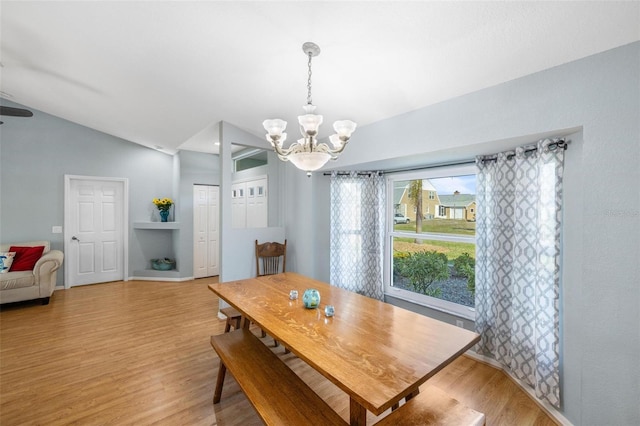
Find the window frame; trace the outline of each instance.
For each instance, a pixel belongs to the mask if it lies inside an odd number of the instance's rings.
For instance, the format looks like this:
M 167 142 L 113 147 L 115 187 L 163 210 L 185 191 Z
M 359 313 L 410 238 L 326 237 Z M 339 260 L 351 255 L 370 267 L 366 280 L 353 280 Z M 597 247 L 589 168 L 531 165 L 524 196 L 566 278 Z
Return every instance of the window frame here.
M 393 244 L 394 237 L 400 237 L 419 238 L 427 240 L 449 241 L 442 234 L 424 233 L 418 234 L 399 231 L 395 231 L 393 222 L 394 208 L 394 182 L 398 181 L 424 179 L 433 179 L 452 176 L 471 175 L 477 175 L 477 170 L 474 163 L 460 165 L 437 167 L 411 171 L 387 174 L 386 181 L 387 198 L 386 211 L 387 222 L 385 228 L 384 277 L 384 289 L 385 295 L 403 300 L 450 314 L 473 321 L 475 320 L 475 309 L 467 306 L 398 288 L 392 286 Z

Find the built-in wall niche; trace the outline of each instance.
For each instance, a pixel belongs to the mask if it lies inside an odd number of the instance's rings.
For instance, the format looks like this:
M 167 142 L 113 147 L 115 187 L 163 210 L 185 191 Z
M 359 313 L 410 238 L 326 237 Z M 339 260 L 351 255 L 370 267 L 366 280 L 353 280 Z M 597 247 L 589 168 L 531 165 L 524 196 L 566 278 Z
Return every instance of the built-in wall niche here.
M 268 176 L 262 176 L 253 179 L 233 182 L 231 187 L 232 209 L 232 228 L 259 228 L 268 226 Z

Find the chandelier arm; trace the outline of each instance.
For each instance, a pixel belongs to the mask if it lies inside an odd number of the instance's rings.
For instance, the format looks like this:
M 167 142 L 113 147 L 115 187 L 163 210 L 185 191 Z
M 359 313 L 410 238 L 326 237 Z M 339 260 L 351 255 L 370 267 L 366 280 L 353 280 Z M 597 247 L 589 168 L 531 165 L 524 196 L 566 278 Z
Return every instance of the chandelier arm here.
M 332 154 L 338 155 L 342 153 L 346 146 L 348 142 L 348 141 L 349 140 L 345 141 L 339 149 L 330 149 L 329 153 L 330 152 Z
M 271 144 L 279 158 L 286 161 L 290 155 L 299 153 L 304 152 L 314 152 L 314 149 L 306 149 L 307 145 L 303 145 L 297 142 L 292 143 L 287 149 L 283 149 L 280 145 L 275 143 L 270 139 Z
M 316 152 L 326 153 L 326 154 L 330 155 L 330 160 L 336 160 L 339 156 L 341 150 L 334 150 L 330 148 L 325 144 L 324 143 L 318 145 Z
M 281 159 L 285 158 L 290 154 L 291 148 L 283 150 L 280 145 L 276 143 L 273 139 L 270 139 L 269 141 L 274 149 L 276 153 Z
M 343 142 L 343 143 L 340 148 L 335 149 L 330 147 L 329 146 L 328 144 L 324 143 L 318 144 L 316 147 L 318 151 L 325 152 L 333 156 L 337 156 L 343 152 L 348 142 L 348 139 Z

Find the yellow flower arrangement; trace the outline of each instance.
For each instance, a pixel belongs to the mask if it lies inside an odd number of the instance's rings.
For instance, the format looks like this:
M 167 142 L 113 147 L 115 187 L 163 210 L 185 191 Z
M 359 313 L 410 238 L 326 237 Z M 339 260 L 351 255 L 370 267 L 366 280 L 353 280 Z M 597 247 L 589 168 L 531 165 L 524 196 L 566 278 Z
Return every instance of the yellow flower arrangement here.
M 171 198 L 164 198 L 160 199 L 158 198 L 154 198 L 153 201 L 154 205 L 161 211 L 168 211 L 170 208 L 174 203 Z

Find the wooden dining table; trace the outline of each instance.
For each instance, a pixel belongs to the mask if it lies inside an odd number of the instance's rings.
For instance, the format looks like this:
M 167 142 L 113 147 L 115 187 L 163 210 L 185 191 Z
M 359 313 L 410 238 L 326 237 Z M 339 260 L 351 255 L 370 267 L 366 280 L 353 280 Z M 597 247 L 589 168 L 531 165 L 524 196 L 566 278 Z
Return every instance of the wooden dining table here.
M 419 386 L 479 341 L 480 337 L 477 333 L 412 312 L 408 310 L 306 277 L 297 273 L 288 272 L 280 274 L 208 285 L 210 290 L 239 311 L 245 319 L 256 324 L 346 393 L 350 399 L 350 425 L 365 425 L 367 410 L 378 416 L 405 398 L 409 399 L 419 393 Z M 304 291 L 312 288 L 318 290 L 321 298 L 319 308 L 305 309 L 302 299 Z M 331 317 L 324 316 L 325 305 L 334 305 L 335 314 Z M 298 290 L 299 297 L 292 301 L 289 296 L 291 290 Z

